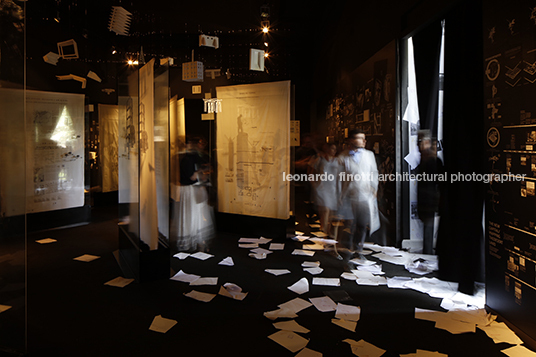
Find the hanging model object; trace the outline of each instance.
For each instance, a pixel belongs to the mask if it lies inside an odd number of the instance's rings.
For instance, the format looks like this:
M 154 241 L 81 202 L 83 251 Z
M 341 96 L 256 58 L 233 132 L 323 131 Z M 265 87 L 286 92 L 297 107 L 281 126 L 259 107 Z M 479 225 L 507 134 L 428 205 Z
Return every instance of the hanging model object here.
M 215 36 L 213 36 L 199 35 L 199 46 L 214 47 L 212 48 L 218 49 L 219 47 L 219 38 Z
M 182 80 L 188 82 L 203 82 L 204 78 L 204 67 L 202 62 L 198 61 L 194 61 L 194 52 L 192 49 L 192 62 L 188 62 L 182 63 Z
M 57 65 L 58 61 L 60 57 L 59 54 L 52 52 L 50 52 L 43 56 L 43 60 L 47 63 L 54 65 Z
M 217 113 L 222 111 L 222 103 L 221 105 L 222 100 L 220 99 L 212 98 L 210 99 L 203 99 L 204 103 L 204 111 L 208 113 Z
M 82 88 L 83 90 L 84 88 L 85 90 L 87 81 L 86 78 L 81 77 L 76 75 L 71 74 L 67 75 L 56 75 L 57 79 L 61 81 L 66 80 L 74 80 L 80 82 L 81 82 Z
M 259 71 L 264 71 L 264 64 L 265 52 L 262 50 L 254 49 L 250 49 L 250 70 Z
M 113 6 L 108 28 L 110 31 L 114 32 L 119 35 L 128 36 L 132 14 L 126 10 L 122 7 L 118 6 Z
M 75 59 L 79 58 L 78 50 L 76 41 L 73 39 L 71 39 L 66 41 L 60 42 L 57 43 L 58 52 L 60 57 L 64 59 Z

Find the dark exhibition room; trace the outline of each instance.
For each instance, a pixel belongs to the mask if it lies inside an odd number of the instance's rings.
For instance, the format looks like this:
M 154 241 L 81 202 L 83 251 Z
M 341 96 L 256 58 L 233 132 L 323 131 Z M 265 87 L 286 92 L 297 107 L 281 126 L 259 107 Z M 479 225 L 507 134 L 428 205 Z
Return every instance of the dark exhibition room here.
M 485 356 L 536 357 L 536 26 L 536 0 L 377 0 L 340 0 L 319 2 L 299 0 L 173 1 L 107 0 L 0 0 L 0 357 L 184 356 L 297 357 Z

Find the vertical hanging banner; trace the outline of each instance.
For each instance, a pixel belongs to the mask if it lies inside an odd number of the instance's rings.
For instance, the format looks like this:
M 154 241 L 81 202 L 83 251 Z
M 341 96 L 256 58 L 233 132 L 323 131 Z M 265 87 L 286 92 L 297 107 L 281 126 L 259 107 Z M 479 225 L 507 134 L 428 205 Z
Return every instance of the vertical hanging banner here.
M 118 118 L 119 120 L 118 106 L 114 105 L 109 105 L 99 104 L 98 109 L 100 133 L 100 146 L 99 144 L 102 178 L 102 192 L 118 191 Z
M 283 178 L 290 170 L 290 81 L 277 82 L 221 87 L 217 87 L 217 98 L 222 100 L 222 112 L 217 114 L 218 172 L 218 203 L 220 212 L 280 219 L 289 219 L 289 182 Z
M 84 206 L 84 95 L 74 94 L 33 91 L 27 90 L 26 95 L 26 149 L 26 212 L 30 213 Z
M 156 185 L 154 131 L 154 58 L 139 70 L 139 96 L 140 100 L 139 109 L 139 124 L 140 182 L 140 239 L 148 245 L 151 250 L 157 249 L 158 243 L 158 226 Z

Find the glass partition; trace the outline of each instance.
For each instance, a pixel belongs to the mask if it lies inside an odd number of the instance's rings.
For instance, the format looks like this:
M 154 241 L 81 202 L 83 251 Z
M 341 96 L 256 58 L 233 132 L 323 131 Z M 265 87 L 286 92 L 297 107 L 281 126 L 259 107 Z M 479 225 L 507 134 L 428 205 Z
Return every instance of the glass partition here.
M 26 216 L 26 166 L 26 150 L 25 99 L 24 82 L 25 62 L 23 57 L 25 32 L 24 23 L 25 9 L 13 2 L 5 3 L 0 8 L 0 69 L 0 237 L 0 352 L 24 352 L 26 348 Z

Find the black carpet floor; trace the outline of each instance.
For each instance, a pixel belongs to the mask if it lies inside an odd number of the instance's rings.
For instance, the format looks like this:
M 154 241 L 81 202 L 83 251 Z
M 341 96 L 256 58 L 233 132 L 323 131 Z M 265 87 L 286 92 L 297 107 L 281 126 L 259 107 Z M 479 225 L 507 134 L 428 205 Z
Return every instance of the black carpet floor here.
M 301 263 L 306 260 L 320 261 L 323 270 L 319 277 L 339 277 L 347 267 L 330 252 L 318 252 L 312 257 L 292 255 L 294 248 L 301 248 L 301 244 L 291 240 L 279 239 L 272 242 L 285 243 L 285 249 L 271 254 L 263 261 L 248 256 L 249 250 L 238 248 L 239 235 L 219 233 L 210 246 L 210 252 L 214 257 L 204 261 L 192 258 L 171 260 L 172 273 L 182 270 L 186 273 L 219 278 L 217 286 L 190 286 L 186 283 L 168 280 L 131 284 L 123 288 L 107 286 L 105 282 L 122 275 L 113 253 L 118 247 L 117 211 L 115 207 L 93 208 L 93 222 L 85 226 L 35 233 L 28 237 L 27 317 L 28 325 L 28 356 L 296 356 L 267 337 L 278 331 L 273 325 L 274 321 L 263 316 L 264 312 L 277 309 L 278 305 L 298 297 L 305 299 L 324 296 L 328 290 L 345 290 L 353 300 L 344 303 L 361 307 L 361 316 L 355 333 L 331 323 L 335 312 L 320 312 L 313 306 L 298 313 L 296 321 L 311 331 L 301 335 L 310 340 L 307 347 L 326 356 L 352 356 L 350 345 L 341 341 L 347 339 L 364 340 L 386 350 L 385 356 L 413 353 L 418 349 L 436 351 L 453 356 L 505 356 L 500 351 L 510 345 L 496 344 L 481 331 L 456 335 L 434 328 L 434 322 L 413 319 L 415 307 L 445 311 L 439 307 L 441 300 L 413 290 L 390 289 L 386 286 L 359 286 L 353 281 L 342 279 L 340 287 L 310 285 L 310 291 L 300 296 L 286 288 L 305 276 L 311 284 L 313 276 L 303 270 Z M 183 296 L 193 289 L 216 295 L 220 286 L 227 282 L 238 284 L 248 295 L 242 302 L 218 295 L 211 302 L 205 303 Z M 157 315 L 179 322 L 165 334 L 150 331 L 149 326 Z M 387 276 L 404 276 L 419 277 L 408 272 L 402 267 L 380 261 Z M 97 255 L 101 258 L 88 263 L 72 260 L 83 254 Z M 275 276 L 264 272 L 266 268 L 291 270 L 290 274 Z M 229 255 L 234 259 L 234 266 L 222 266 L 217 264 Z M 39 245 L 36 240 L 48 237 L 58 239 L 56 243 Z M 306 229 L 304 221 L 297 229 Z

